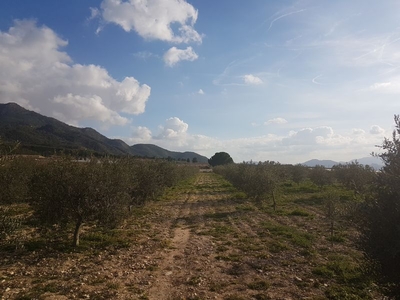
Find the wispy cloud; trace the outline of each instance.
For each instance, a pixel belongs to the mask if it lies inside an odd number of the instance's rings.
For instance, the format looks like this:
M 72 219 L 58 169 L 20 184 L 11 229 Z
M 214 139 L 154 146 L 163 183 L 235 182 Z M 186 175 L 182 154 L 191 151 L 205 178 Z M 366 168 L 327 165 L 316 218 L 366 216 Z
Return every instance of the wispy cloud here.
M 145 60 L 155 57 L 153 58 L 159 58 L 159 56 L 158 55 L 148 51 L 142 51 L 134 53 L 133 52 L 133 56 L 140 59 Z
M 275 118 L 269 120 L 265 122 L 264 121 L 264 125 L 277 124 L 286 124 L 288 121 L 286 119 L 279 117 Z
M 271 21 L 268 30 L 267 28 L 267 32 L 272 28 L 275 22 L 281 19 L 289 16 L 295 14 L 300 13 L 306 11 L 306 9 L 301 9 L 299 10 L 283 14 L 275 18 Z
M 324 85 L 324 84 L 318 81 L 316 81 L 324 75 L 321 74 L 317 76 L 312 79 L 312 82 L 315 84 L 320 85 Z

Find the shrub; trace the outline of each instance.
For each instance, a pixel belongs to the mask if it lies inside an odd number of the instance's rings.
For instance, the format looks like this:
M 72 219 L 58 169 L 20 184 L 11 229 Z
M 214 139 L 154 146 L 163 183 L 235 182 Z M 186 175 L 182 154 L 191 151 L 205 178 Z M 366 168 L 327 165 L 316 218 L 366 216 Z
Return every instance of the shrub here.
M 379 280 L 387 284 L 391 295 L 400 300 L 400 278 L 399 274 L 400 258 L 400 152 L 400 118 L 397 114 L 395 118 L 396 127 L 393 133 L 392 140 L 385 139 L 381 147 L 384 152 L 378 156 L 383 160 L 384 166 L 379 174 L 377 174 L 376 189 L 375 195 L 369 199 L 363 207 L 362 214 L 362 220 L 360 228 L 362 236 L 360 246 L 365 251 L 367 258 L 371 261 Z

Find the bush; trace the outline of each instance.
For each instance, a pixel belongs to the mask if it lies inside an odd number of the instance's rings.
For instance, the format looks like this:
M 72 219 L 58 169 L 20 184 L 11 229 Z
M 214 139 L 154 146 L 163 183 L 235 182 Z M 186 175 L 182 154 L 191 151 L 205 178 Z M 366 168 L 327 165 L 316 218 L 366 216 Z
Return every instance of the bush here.
M 276 193 L 279 186 L 287 177 L 284 167 L 276 163 L 267 161 L 256 165 L 251 163 L 233 164 L 215 167 L 214 172 L 223 176 L 237 188 L 245 192 L 248 196 L 260 201 L 268 197 L 272 197 L 275 209 L 276 205 Z
M 361 234 L 361 241 L 360 246 L 365 252 L 367 257 L 371 262 L 371 266 L 375 271 L 379 280 L 388 285 L 390 294 L 400 300 L 400 278 L 399 274 L 400 258 L 400 120 L 399 115 L 395 116 L 396 129 L 394 130 L 392 140 L 385 139 L 381 147 L 384 152 L 378 156 L 384 161 L 384 166 L 381 171 L 377 175 L 375 195 L 364 204 L 362 211 L 362 221 L 360 225 Z

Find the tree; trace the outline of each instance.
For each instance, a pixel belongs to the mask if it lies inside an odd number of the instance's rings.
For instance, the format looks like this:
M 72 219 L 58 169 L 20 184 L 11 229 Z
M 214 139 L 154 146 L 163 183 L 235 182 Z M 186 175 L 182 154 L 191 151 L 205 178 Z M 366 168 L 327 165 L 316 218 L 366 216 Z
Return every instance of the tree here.
M 363 208 L 362 221 L 360 228 L 361 232 L 361 246 L 367 257 L 371 261 L 378 277 L 383 283 L 388 284 L 388 290 L 395 299 L 400 299 L 400 278 L 399 274 L 400 258 L 400 119 L 399 115 L 395 115 L 395 129 L 391 140 L 386 138 L 380 147 L 384 152 L 377 155 L 383 160 L 384 166 L 381 171 L 377 175 L 375 194 L 368 200 Z
M 332 173 L 336 180 L 348 188 L 353 190 L 356 195 L 360 195 L 367 194 L 375 178 L 375 173 L 374 169 L 367 165 L 363 166 L 356 161 L 350 163 L 334 165 L 332 168 Z
M 193 157 L 192 159 L 192 163 L 197 163 L 198 161 L 197 157 Z
M 42 166 L 37 169 L 34 177 L 32 178 L 30 192 L 37 217 L 42 224 L 47 224 L 51 225 L 56 224 L 61 225 L 74 224 L 73 245 L 79 246 L 81 228 L 84 223 L 89 222 L 111 226 L 115 226 L 118 222 L 122 221 L 124 213 L 127 209 L 130 198 L 127 192 L 129 184 L 125 175 L 126 167 L 124 161 L 115 161 L 103 160 L 99 162 L 93 158 L 88 164 L 80 164 L 65 158 Z
M 328 185 L 332 183 L 332 176 L 331 172 L 327 170 L 324 166 L 320 165 L 317 165 L 309 171 L 309 177 L 312 182 L 317 185 L 321 187 L 325 185 Z
M 224 165 L 232 163 L 234 163 L 233 160 L 229 154 L 225 152 L 218 152 L 208 160 L 208 163 L 212 166 Z

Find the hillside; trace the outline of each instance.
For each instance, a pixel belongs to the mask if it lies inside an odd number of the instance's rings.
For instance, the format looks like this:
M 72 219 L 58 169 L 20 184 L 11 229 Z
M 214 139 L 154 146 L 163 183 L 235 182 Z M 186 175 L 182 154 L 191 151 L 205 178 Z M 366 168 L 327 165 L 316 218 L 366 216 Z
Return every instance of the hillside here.
M 110 139 L 91 128 L 80 128 L 68 125 L 54 118 L 48 117 L 32 111 L 27 110 L 15 103 L 9 103 L 7 104 L 0 104 L 0 137 L 3 142 L 8 143 L 14 143 L 18 141 L 20 145 L 19 149 L 20 153 L 49 155 L 55 152 L 64 151 L 82 154 L 87 154 L 92 153 L 114 155 L 132 155 L 148 157 L 183 159 L 193 159 L 195 156 L 200 163 L 207 163 L 208 159 L 205 157 L 193 152 L 175 152 L 169 151 L 155 145 L 139 145 L 130 146 L 121 140 L 117 139 Z
M 375 157 L 371 156 L 372 157 L 366 157 L 358 159 L 355 159 L 348 162 L 340 162 L 329 160 L 322 160 L 314 159 L 307 161 L 301 164 L 310 167 L 314 167 L 318 165 L 323 166 L 326 168 L 332 168 L 334 165 L 343 164 L 349 163 L 357 161 L 359 163 L 363 165 L 368 165 L 376 170 L 380 170 L 383 165 L 383 163 L 380 158 Z
M 173 159 L 180 160 L 184 160 L 196 158 L 199 163 L 208 163 L 208 158 L 200 155 L 194 152 L 176 152 L 167 150 L 152 144 L 137 144 L 130 147 L 132 154 L 138 156 L 142 156 L 162 158 L 167 158 L 169 157 Z

